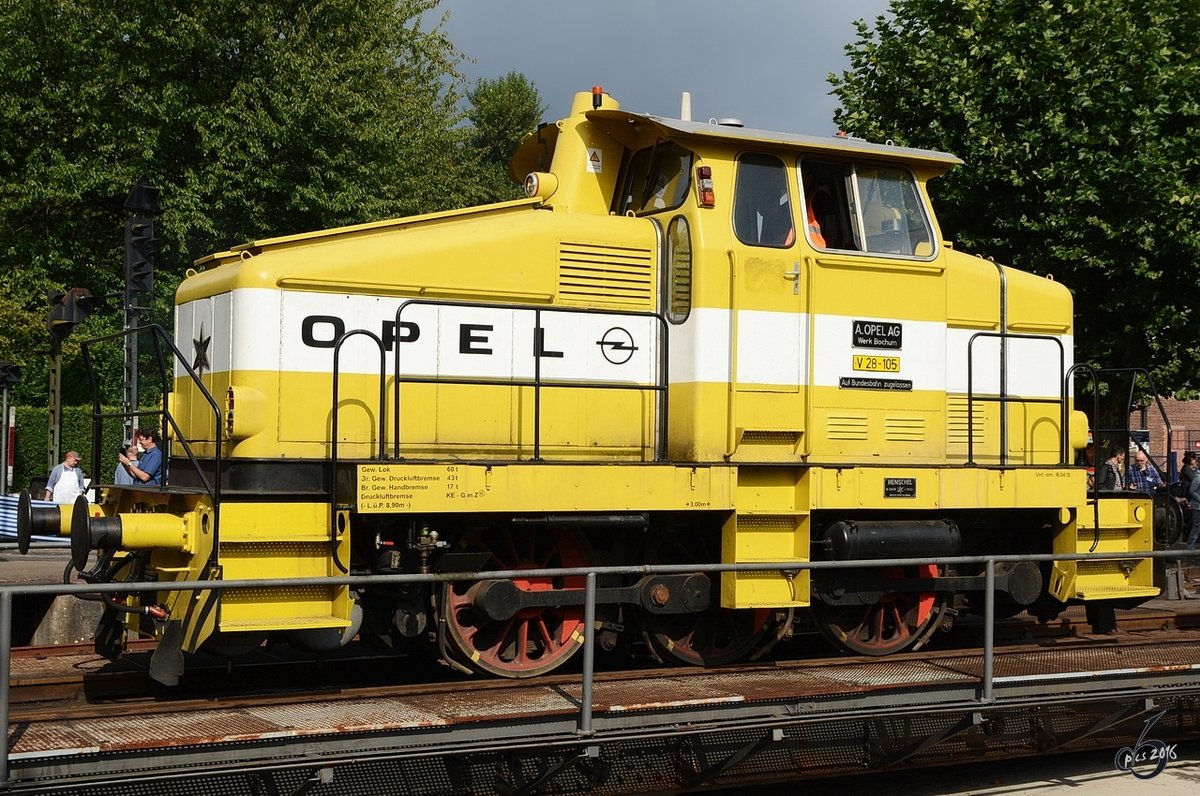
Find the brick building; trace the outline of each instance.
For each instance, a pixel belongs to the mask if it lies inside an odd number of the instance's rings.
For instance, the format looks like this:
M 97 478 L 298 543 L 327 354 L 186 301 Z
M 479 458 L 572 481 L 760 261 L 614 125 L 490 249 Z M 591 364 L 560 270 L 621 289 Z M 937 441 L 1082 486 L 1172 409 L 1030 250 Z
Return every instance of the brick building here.
M 1161 404 L 1171 425 L 1173 437 L 1172 443 L 1177 457 L 1185 450 L 1194 450 L 1200 453 L 1200 400 L 1179 400 L 1172 398 L 1160 398 Z M 1130 429 L 1134 431 L 1141 430 L 1148 432 L 1149 441 L 1148 448 L 1151 457 L 1162 466 L 1167 467 L 1167 445 L 1166 422 L 1154 401 L 1147 406 L 1136 410 L 1130 416 Z

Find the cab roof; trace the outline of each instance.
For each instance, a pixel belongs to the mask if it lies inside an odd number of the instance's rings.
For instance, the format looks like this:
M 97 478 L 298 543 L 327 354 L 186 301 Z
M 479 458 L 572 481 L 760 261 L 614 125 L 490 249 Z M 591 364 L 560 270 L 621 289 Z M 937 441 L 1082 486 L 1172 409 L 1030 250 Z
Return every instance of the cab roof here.
M 684 120 L 610 109 L 587 111 L 586 118 L 596 127 L 630 148 L 641 148 L 663 138 L 694 138 L 733 143 L 778 146 L 832 154 L 855 154 L 877 159 L 926 164 L 936 170 L 945 171 L 962 162 L 958 157 L 939 151 L 874 143 L 855 138 L 838 136 L 820 137 Z

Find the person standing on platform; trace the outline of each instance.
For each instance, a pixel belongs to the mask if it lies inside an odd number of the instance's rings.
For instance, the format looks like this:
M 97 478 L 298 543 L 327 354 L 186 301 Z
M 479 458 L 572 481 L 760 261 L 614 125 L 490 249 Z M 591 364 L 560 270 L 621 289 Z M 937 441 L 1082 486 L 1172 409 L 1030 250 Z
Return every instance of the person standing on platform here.
M 1127 489 L 1148 494 L 1154 494 L 1164 483 L 1162 478 L 1157 469 L 1150 464 L 1147 454 L 1139 448 L 1134 454 L 1133 463 L 1129 471 Z
M 75 451 L 68 451 L 63 462 L 53 468 L 48 479 L 44 495 L 44 500 L 51 500 L 58 504 L 72 504 L 78 495 L 84 493 L 86 486 L 85 476 L 78 466 L 80 455 Z
M 135 480 L 135 485 L 140 484 L 144 486 L 158 486 L 162 484 L 163 461 L 162 451 L 158 447 L 159 435 L 157 429 L 149 428 L 140 428 L 136 431 L 135 438 L 136 442 L 142 449 L 142 454 L 139 460 L 130 460 L 128 456 L 123 454 L 119 457 L 121 462 Z

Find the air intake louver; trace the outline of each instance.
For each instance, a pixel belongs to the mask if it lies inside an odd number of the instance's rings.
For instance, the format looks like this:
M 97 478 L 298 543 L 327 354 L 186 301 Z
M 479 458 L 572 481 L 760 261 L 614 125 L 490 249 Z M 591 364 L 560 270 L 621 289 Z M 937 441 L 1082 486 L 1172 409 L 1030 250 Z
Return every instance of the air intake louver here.
M 606 304 L 645 310 L 653 309 L 654 303 L 653 255 L 651 250 L 569 242 L 560 242 L 559 299 L 564 304 Z

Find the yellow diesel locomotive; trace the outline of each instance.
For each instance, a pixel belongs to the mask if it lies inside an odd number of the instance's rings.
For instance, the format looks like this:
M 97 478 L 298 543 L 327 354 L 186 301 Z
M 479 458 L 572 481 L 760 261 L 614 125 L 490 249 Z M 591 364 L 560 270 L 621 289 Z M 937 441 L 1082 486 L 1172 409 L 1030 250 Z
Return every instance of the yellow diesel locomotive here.
M 982 610 L 983 565 L 704 572 L 704 564 L 1102 552 L 1113 560 L 1000 565 L 995 578 L 999 609 L 1053 615 L 1070 601 L 1132 604 L 1155 595 L 1150 559 L 1124 555 L 1152 548 L 1151 503 L 1145 496 L 1093 494 L 1074 455 L 1086 445 L 1087 419 L 1071 405 L 1072 300 L 1062 284 L 956 251 L 940 234 L 926 184 L 960 162 L 951 155 L 839 137 L 810 137 L 628 112 L 605 93 L 577 94 L 569 118 L 538 128 L 514 155 L 511 174 L 524 179 L 525 199 L 252 242 L 199 260 L 177 292 L 174 339 L 182 354 L 163 416 L 171 457 L 164 487 L 108 487 L 98 510 L 80 506 L 52 524 L 69 529 L 76 565 L 96 581 L 151 580 L 163 585 L 152 597 L 112 600 L 96 638 L 112 656 L 133 632 L 159 636 L 157 678 L 173 680 L 184 651 L 236 652 L 270 639 L 326 651 L 357 637 L 388 645 L 425 644 L 456 666 L 512 678 L 548 672 L 571 658 L 584 639 L 582 577 L 303 587 L 284 585 L 190 593 L 169 584 L 188 579 L 277 579 L 381 573 L 451 573 L 640 564 L 695 565 L 687 574 L 604 575 L 598 587 L 597 639 L 608 648 L 632 639 L 666 662 L 713 665 L 752 657 L 784 634 L 800 610 L 837 648 L 881 656 L 919 646 L 963 611 Z M 26 534 L 37 509 L 21 513 Z

